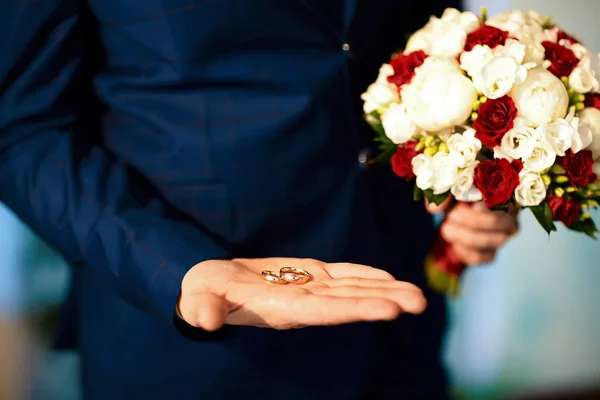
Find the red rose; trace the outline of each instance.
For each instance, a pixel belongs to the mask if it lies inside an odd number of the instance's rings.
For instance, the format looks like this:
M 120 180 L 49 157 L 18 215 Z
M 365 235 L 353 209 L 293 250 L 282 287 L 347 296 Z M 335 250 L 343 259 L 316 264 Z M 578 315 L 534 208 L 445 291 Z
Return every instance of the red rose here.
M 572 44 L 579 43 L 579 41 L 573 37 L 562 30 L 559 30 L 557 34 L 557 41 L 559 42 L 562 40 L 566 40 Z
M 415 69 L 423 64 L 423 63 L 428 56 L 424 51 L 420 50 L 407 54 L 400 53 L 390 61 L 390 64 L 393 68 L 394 74 L 388 77 L 388 81 L 396 85 L 400 88 L 405 84 L 410 83 L 415 74 Z
M 549 69 L 550 72 L 559 77 L 567 76 L 568 77 L 578 64 L 580 60 L 576 56 L 572 50 L 564 46 L 548 41 L 544 41 L 542 44 L 545 50 L 545 59 L 551 62 Z
M 415 176 L 413 172 L 412 161 L 415 156 L 422 151 L 416 151 L 416 147 L 419 143 L 415 141 L 411 141 L 403 145 L 397 146 L 396 153 L 392 155 L 391 162 L 392 169 L 396 175 L 406 180 L 411 180 L 415 178 Z
M 518 173 L 519 165 L 512 163 L 505 159 L 492 160 L 484 161 L 478 164 L 475 170 L 474 182 L 476 187 L 481 191 L 484 202 L 488 208 L 506 203 L 511 199 L 513 194 L 519 183 L 519 175 Z
M 588 107 L 593 107 L 599 109 L 600 109 L 600 94 L 594 93 L 589 93 L 585 95 L 585 106 Z
M 563 197 L 552 196 L 548 199 L 548 203 L 552 211 L 553 219 L 555 221 L 561 221 L 564 225 L 568 227 L 572 225 L 577 222 L 581 214 L 582 209 L 580 204 L 574 200 Z
M 517 115 L 517 109 L 515 103 L 509 96 L 506 95 L 500 98 L 488 100 L 479 107 L 477 119 L 474 122 L 473 127 L 476 132 L 476 137 L 487 147 L 491 149 L 501 144 L 502 139 L 505 133 L 512 129 L 514 125 L 514 120 Z
M 560 159 L 562 165 L 566 172 L 570 182 L 575 188 L 580 188 L 596 181 L 598 177 L 593 171 L 594 160 L 591 151 L 586 150 L 575 153 L 568 149 L 565 156 Z
M 504 45 L 507 39 L 509 34 L 508 32 L 489 25 L 483 25 L 478 29 L 467 35 L 464 51 L 470 51 L 477 45 L 487 45 L 492 49 L 500 45 Z
M 523 167 L 523 161 L 519 159 L 515 159 L 517 160 L 513 160 L 512 163 L 513 168 L 519 173 L 522 171 Z

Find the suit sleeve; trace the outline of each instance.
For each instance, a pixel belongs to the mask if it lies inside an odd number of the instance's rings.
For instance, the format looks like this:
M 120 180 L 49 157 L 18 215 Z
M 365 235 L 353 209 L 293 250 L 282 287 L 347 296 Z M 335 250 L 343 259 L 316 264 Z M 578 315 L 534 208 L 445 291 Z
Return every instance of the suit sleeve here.
M 65 0 L 0 0 L 0 153 L 0 199 L 40 236 L 72 263 L 95 269 L 100 284 L 108 284 L 124 298 L 138 307 L 154 312 L 172 322 L 182 278 L 190 267 L 204 260 L 229 256 L 224 246 L 181 216 L 133 169 L 111 154 L 82 122 L 87 111 L 83 101 L 85 88 L 90 86 L 90 77 L 86 75 L 84 30 L 77 4 L 84 2 Z

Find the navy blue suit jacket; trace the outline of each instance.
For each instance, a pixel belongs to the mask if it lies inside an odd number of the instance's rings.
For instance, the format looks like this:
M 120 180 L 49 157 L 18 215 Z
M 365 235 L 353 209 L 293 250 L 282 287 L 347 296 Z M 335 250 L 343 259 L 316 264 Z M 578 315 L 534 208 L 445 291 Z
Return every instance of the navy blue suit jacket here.
M 88 399 L 228 399 L 245 398 L 302 399 L 390 398 L 440 397 L 446 382 L 437 358 L 444 324 L 443 300 L 430 295 L 428 311 L 421 317 L 402 317 L 395 323 L 351 325 L 284 332 L 236 327 L 234 336 L 212 341 L 192 341 L 173 328 L 173 313 L 182 278 L 191 266 L 203 260 L 221 257 L 291 256 L 363 263 L 386 269 L 399 278 L 423 285 L 422 260 L 431 242 L 433 227 L 421 204 L 412 202 L 411 188 L 392 176 L 388 167 L 363 168 L 357 159 L 361 149 L 370 146 L 372 134 L 361 122 L 359 95 L 376 76 L 378 68 L 402 42 L 403 38 L 453 2 L 441 0 L 0 0 L 0 199 L 74 266 L 73 289 L 63 327 L 71 327 L 82 355 L 84 391 Z

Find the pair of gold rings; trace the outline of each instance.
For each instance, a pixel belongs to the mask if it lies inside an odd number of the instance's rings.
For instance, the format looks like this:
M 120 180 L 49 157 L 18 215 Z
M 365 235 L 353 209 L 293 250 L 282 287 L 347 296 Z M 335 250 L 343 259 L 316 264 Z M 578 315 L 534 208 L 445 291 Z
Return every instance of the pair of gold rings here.
M 282 267 L 279 272 L 276 272 L 268 270 L 263 270 L 261 275 L 264 280 L 270 283 L 282 285 L 289 284 L 303 284 L 307 282 L 310 278 L 310 274 L 306 271 L 302 269 L 298 268 L 290 267 Z

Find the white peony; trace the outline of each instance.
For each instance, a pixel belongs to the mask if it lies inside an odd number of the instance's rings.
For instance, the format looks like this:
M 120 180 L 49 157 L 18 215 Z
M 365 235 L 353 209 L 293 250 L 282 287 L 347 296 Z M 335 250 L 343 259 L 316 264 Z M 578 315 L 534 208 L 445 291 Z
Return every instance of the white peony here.
M 437 69 L 429 68 L 417 69 L 416 74 L 411 83 L 403 87 L 401 95 L 409 117 L 418 127 L 430 132 L 435 132 L 464 123 L 471 116 L 473 103 L 477 98 L 477 92 L 471 80 L 458 71 L 452 71 L 452 67 L 448 64 L 438 60 L 440 65 L 444 65 L 447 67 Z
M 524 160 L 524 167 L 529 170 L 533 172 L 542 173 L 548 170 L 555 163 L 557 155 L 556 154 L 548 143 L 544 139 L 539 139 L 534 148 L 531 156 Z
M 583 94 L 591 92 L 597 92 L 600 88 L 600 83 L 592 66 L 591 57 L 584 57 L 579 63 L 568 77 L 569 86 L 578 93 L 582 93 Z
M 579 112 L 578 116 L 579 118 L 579 132 L 588 131 L 591 137 L 591 141 L 586 149 L 591 151 L 594 159 L 598 159 L 600 156 L 600 110 L 592 107 L 588 107 Z
M 462 12 L 454 8 L 446 8 L 441 16 L 441 20 L 456 24 L 460 26 L 468 34 L 474 31 L 479 28 L 480 24 L 480 20 L 478 16 L 472 12 L 468 11 Z
M 472 163 L 469 167 L 459 170 L 459 171 L 454 183 L 451 188 L 451 192 L 457 201 L 471 202 L 477 202 L 482 200 L 482 193 L 474 185 L 474 174 L 477 163 Z
M 448 153 L 442 152 L 438 152 L 433 156 L 432 161 L 433 176 L 431 181 L 434 194 L 443 194 L 450 190 L 456 180 L 459 170 L 457 163 L 457 158 Z
M 527 71 L 526 67 L 518 64 L 513 57 L 505 56 L 499 57 L 495 57 L 484 66 L 479 74 L 473 77 L 473 81 L 478 91 L 490 99 L 497 99 L 509 93 L 515 85 L 519 85 L 527 79 Z
M 466 41 L 467 34 L 478 28 L 480 23 L 478 17 L 471 12 L 461 12 L 455 9 L 446 9 L 441 18 L 431 17 L 428 23 L 423 28 L 416 32 L 410 37 L 405 49 L 405 53 L 421 50 L 425 51 L 428 55 L 456 57 L 462 52 Z
M 409 117 L 403 104 L 399 103 L 392 103 L 387 109 L 381 117 L 381 122 L 387 137 L 395 144 L 403 144 L 409 141 L 419 130 L 412 122 Z
M 517 203 L 523 207 L 536 206 L 540 204 L 545 200 L 547 189 L 540 174 L 523 169 L 519 175 L 520 183 L 515 190 L 515 198 Z
M 387 107 L 391 103 L 399 101 L 399 94 L 396 86 L 388 82 L 387 78 L 395 73 L 392 66 L 388 64 L 385 64 L 380 68 L 378 77 L 376 81 L 368 87 L 367 91 L 361 95 L 361 98 L 364 102 L 363 109 L 366 114 L 369 114 L 374 111 L 378 110 L 383 107 Z
M 456 133 L 450 136 L 446 143 L 451 155 L 455 156 L 457 165 L 460 168 L 465 168 L 475 162 L 477 156 L 482 147 L 482 143 L 475 137 L 475 129 L 468 129 L 462 133 Z
M 528 120 L 535 126 L 554 121 L 557 118 L 564 118 L 566 114 L 569 103 L 569 96 L 565 87 L 561 81 L 549 71 L 540 68 L 536 68 L 529 71 L 524 82 L 514 87 L 510 94 L 516 105 L 520 116 Z
M 413 158 L 412 162 L 413 172 L 416 177 L 416 183 L 417 187 L 423 190 L 429 190 L 432 186 L 433 173 L 432 161 L 432 157 L 428 155 L 422 154 L 418 154 Z
M 513 159 L 528 159 L 532 154 L 540 135 L 536 129 L 532 127 L 530 123 L 522 118 L 516 118 L 514 122 L 514 127 L 503 136 L 501 144 L 501 153 Z
M 462 74 L 460 66 L 456 58 L 452 57 L 442 56 L 431 56 L 427 57 L 421 65 L 415 69 L 415 74 L 425 74 L 437 72 L 453 72 L 457 73 Z
M 574 116 L 574 108 L 572 108 L 568 115 L 564 118 L 558 118 L 554 121 L 549 123 L 540 125 L 538 130 L 545 141 L 558 156 L 564 156 L 566 151 L 572 148 L 574 141 L 578 140 L 579 132 L 579 119 Z

